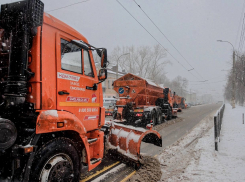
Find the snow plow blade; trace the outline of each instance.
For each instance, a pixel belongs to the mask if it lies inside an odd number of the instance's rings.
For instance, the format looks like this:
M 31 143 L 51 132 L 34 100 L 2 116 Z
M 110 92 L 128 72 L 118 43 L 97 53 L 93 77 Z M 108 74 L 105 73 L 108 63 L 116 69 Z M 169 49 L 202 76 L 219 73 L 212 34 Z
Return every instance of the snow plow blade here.
M 142 141 L 146 143 L 151 143 L 160 147 L 162 147 L 162 139 L 160 135 L 157 131 L 151 129 L 149 130 L 144 129 L 126 125 L 124 125 L 112 122 L 111 125 L 109 139 L 109 146 L 110 150 L 112 150 L 116 151 L 121 154 L 121 156 L 129 158 L 135 162 L 139 162 L 142 157 L 141 157 L 140 153 L 140 149 L 141 143 Z

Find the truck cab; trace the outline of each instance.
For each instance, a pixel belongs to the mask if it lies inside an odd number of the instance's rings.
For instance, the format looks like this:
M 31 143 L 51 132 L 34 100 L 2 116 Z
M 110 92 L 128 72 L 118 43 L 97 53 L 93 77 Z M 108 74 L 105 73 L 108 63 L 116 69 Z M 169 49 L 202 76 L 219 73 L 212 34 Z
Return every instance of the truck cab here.
M 54 175 L 53 180 L 63 177 L 69 181 L 78 181 L 82 164 L 90 170 L 99 165 L 103 157 L 104 143 L 104 132 L 99 130 L 105 123 L 105 110 L 103 106 L 103 96 L 102 87 L 100 83 L 106 79 L 106 49 L 102 48 L 98 49 L 88 43 L 87 39 L 74 29 L 52 16 L 43 12 L 44 4 L 38 0 L 28 0 L 7 4 L 1 6 L 0 37 L 1 35 L 0 68 L 0 135 L 4 139 L 0 141 L 0 156 L 1 160 L 0 169 L 1 176 L 0 181 L 8 179 L 19 181 L 45 181 L 49 174 Z M 101 57 L 102 68 L 98 76 L 91 51 L 96 51 Z M 59 177 L 55 174 L 60 173 L 57 167 L 66 164 L 62 170 L 64 174 Z M 52 166 L 48 171 L 43 171 L 48 163 Z M 54 149 L 58 150 L 62 153 L 54 154 Z M 72 178 L 66 174 L 73 174 Z M 65 149 L 70 146 L 70 150 Z
M 104 119 L 103 118 L 104 114 L 102 89 L 101 84 L 97 84 L 99 82 L 92 54 L 92 50 L 85 46 L 80 46 L 79 42 L 88 43 L 87 39 L 72 28 L 48 14 L 44 13 L 44 22 L 42 28 L 41 52 L 42 58 L 42 65 L 38 64 L 39 60 L 33 61 L 34 65 L 29 66 L 35 70 L 37 70 L 40 66 L 41 70 L 41 74 L 33 77 L 30 81 L 33 86 L 33 90 L 41 91 L 42 95 L 36 94 L 31 97 L 32 93 L 29 93 L 30 102 L 35 102 L 39 101 L 40 105 L 36 105 L 35 109 L 63 111 L 67 113 L 72 113 L 80 120 L 84 121 L 83 124 L 86 131 L 91 131 L 96 129 L 103 124 Z M 41 89 L 37 88 L 40 83 L 42 84 Z M 97 88 L 92 88 L 95 84 Z M 33 50 L 38 52 L 38 50 Z

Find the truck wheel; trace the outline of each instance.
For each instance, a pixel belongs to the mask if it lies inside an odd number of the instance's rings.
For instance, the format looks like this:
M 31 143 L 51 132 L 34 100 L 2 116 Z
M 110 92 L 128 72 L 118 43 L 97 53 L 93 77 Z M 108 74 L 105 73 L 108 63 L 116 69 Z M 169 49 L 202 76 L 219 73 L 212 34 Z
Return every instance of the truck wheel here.
M 113 116 L 112 114 L 113 119 L 117 119 L 117 111 L 113 111 Z
M 158 110 L 157 115 L 157 124 L 161 124 L 162 122 L 162 114 L 161 110 Z
M 157 113 L 154 108 L 151 112 L 151 119 L 154 127 L 156 125 L 157 121 Z
M 167 119 L 170 120 L 172 119 L 172 111 L 170 109 L 169 112 Z
M 79 181 L 80 177 L 80 164 L 81 164 L 79 155 L 73 143 L 70 139 L 64 138 L 59 138 L 52 140 L 39 149 L 34 160 L 33 164 L 32 173 L 30 177 L 30 181 L 45 182 L 75 182 Z

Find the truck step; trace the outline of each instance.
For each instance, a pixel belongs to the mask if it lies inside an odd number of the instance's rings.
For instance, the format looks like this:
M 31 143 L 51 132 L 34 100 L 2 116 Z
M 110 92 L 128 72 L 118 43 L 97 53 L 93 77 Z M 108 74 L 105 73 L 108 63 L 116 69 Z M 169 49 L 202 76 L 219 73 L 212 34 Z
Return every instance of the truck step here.
M 99 139 L 95 138 L 89 138 L 88 141 L 89 145 L 90 144 L 95 142 Z
M 96 159 L 94 158 L 89 161 L 91 162 L 89 163 L 94 164 L 98 162 L 101 161 L 101 158 Z

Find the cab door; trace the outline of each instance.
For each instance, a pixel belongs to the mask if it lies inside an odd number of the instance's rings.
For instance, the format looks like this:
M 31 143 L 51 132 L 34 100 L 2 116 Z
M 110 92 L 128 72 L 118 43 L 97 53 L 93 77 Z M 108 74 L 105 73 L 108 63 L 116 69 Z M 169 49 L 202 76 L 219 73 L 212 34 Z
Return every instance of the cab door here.
M 92 63 L 89 51 L 81 48 L 71 42 L 74 38 L 67 36 L 57 36 L 56 42 L 57 74 L 57 110 L 67 111 L 76 115 L 83 123 L 87 131 L 89 131 L 98 128 L 99 122 L 100 100 L 99 90 L 93 90 L 92 88 L 94 84 L 98 82 L 97 75 L 95 69 L 95 67 Z

